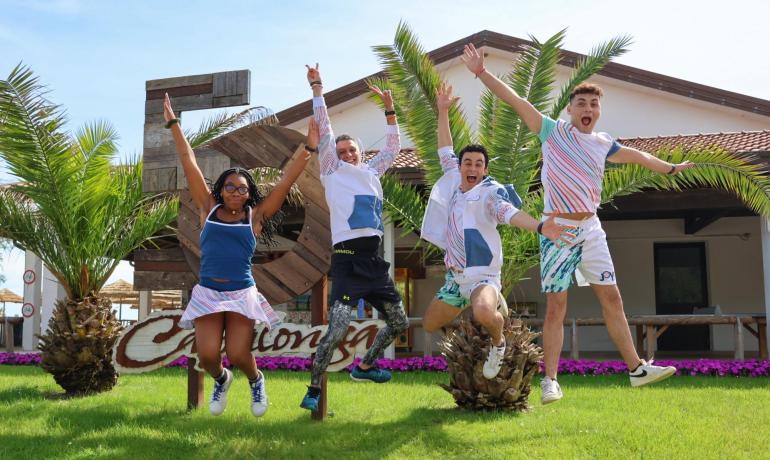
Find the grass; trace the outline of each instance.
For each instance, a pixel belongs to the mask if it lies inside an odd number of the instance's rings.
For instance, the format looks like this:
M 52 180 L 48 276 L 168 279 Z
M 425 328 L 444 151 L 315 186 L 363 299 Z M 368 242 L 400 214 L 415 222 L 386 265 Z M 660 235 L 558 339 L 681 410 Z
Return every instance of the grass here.
M 353 384 L 345 373 L 330 375 L 329 405 L 332 416 L 323 422 L 311 421 L 308 413 L 298 407 L 309 376 L 303 372 L 266 372 L 270 409 L 264 418 L 254 420 L 249 411 L 246 379 L 239 373 L 231 390 L 228 411 L 216 419 L 204 408 L 190 413 L 184 410 L 186 394 L 186 371 L 168 368 L 147 374 L 122 376 L 114 391 L 86 398 L 63 399 L 53 379 L 35 366 L 0 366 L 0 459 L 161 458 L 247 458 L 497 458 L 766 458 L 770 457 L 770 380 L 765 378 L 675 377 L 654 386 L 632 389 L 624 376 L 581 377 L 568 375 L 560 378 L 566 399 L 546 407 L 539 405 L 540 388 L 533 389 L 531 411 L 523 414 L 466 412 L 456 409 L 450 395 L 435 385 L 448 377 L 442 373 L 396 373 L 391 384 Z

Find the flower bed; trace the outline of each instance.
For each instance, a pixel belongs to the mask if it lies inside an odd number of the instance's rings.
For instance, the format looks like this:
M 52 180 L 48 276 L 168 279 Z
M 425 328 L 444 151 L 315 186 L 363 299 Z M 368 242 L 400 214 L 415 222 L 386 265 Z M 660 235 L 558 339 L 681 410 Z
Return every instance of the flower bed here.
M 704 359 L 697 360 L 660 360 L 655 363 L 662 366 L 672 365 L 678 369 L 677 375 L 770 377 L 770 360 L 749 360 L 743 361 Z M 628 372 L 625 363 L 621 361 L 598 361 L 561 359 L 559 365 L 559 374 L 588 375 L 599 375 L 622 374 Z M 382 368 L 401 372 L 418 371 L 446 372 L 447 367 L 444 357 L 417 357 L 393 359 L 381 359 L 376 362 Z M 257 366 L 267 370 L 281 370 L 310 371 L 311 362 L 309 358 L 295 357 L 256 357 Z M 40 361 L 40 353 L 10 353 L 0 352 L 0 364 L 25 365 L 37 365 Z M 168 365 L 168 367 L 187 367 L 187 357 L 181 357 Z M 229 360 L 225 356 L 223 365 L 230 367 Z M 357 360 L 346 369 L 351 370 L 361 359 Z

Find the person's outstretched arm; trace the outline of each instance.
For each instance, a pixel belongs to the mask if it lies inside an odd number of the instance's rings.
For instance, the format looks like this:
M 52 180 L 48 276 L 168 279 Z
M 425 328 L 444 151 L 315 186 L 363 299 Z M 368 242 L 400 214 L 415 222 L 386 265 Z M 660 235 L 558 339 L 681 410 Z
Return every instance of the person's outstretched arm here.
M 263 201 L 256 212 L 262 215 L 263 219 L 269 218 L 276 213 L 280 209 L 289 193 L 292 186 L 307 165 L 311 157 L 311 152 L 316 152 L 319 144 L 319 131 L 317 123 L 311 118 L 308 125 L 308 131 L 306 145 L 306 152 L 293 159 L 287 166 L 280 180 Z
M 335 139 L 328 114 L 323 95 L 323 87 L 320 75 L 318 63 L 313 67 L 306 65 L 307 71 L 307 79 L 312 89 L 313 95 L 313 108 L 314 118 L 318 125 L 320 140 L 318 146 L 319 151 L 320 173 L 322 176 L 329 175 L 336 171 L 339 167 L 340 161 L 336 151 L 336 146 Z
M 215 203 L 215 201 L 206 183 L 203 175 L 196 161 L 194 153 L 182 130 L 178 119 L 175 117 L 168 94 L 166 94 L 164 105 L 164 118 L 170 127 L 178 155 L 184 171 L 189 190 L 196 205 L 202 210 L 207 213 Z
M 555 242 L 561 242 L 567 244 L 572 244 L 570 229 L 574 229 L 574 227 L 565 225 L 557 224 L 553 215 L 543 222 L 538 221 L 525 212 L 520 210 L 504 197 L 497 193 L 491 193 L 487 195 L 485 204 L 486 210 L 489 216 L 496 220 L 498 224 L 505 225 L 505 224 L 542 234 L 545 237 Z
M 608 156 L 607 160 L 611 162 L 624 164 L 629 163 L 637 164 L 655 172 L 670 174 L 676 174 L 684 170 L 694 167 L 696 165 L 688 161 L 681 163 L 673 164 L 660 159 L 648 153 L 632 148 L 615 143 L 614 146 L 620 147 L 616 151 Z
M 465 46 L 463 56 L 461 57 L 467 68 L 483 82 L 485 86 L 491 90 L 494 94 L 512 107 L 528 127 L 530 131 L 536 134 L 540 134 L 541 126 L 542 114 L 528 101 L 517 94 L 507 85 L 492 74 L 487 71 L 484 65 L 484 57 L 472 43 Z
M 449 121 L 449 108 L 458 101 L 460 97 L 452 95 L 452 86 L 442 82 L 436 93 L 437 116 L 438 120 L 437 127 L 438 152 L 443 173 L 458 168 L 458 162 L 453 150 L 453 144 Z
M 368 162 L 369 168 L 376 172 L 377 176 L 382 176 L 389 169 L 399 153 L 401 147 L 400 138 L 391 90 L 382 91 L 378 88 L 370 85 L 369 89 L 380 97 L 385 109 L 386 117 L 386 141 L 384 146 L 377 155 Z

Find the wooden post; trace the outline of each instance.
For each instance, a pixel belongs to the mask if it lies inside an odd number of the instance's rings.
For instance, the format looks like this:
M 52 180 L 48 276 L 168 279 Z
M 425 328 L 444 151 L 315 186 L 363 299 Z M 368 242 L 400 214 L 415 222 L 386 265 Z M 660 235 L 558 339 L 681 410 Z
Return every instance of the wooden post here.
M 745 360 L 744 350 L 743 327 L 740 317 L 736 317 L 735 328 L 735 352 L 734 359 L 739 360 Z
M 768 360 L 768 350 L 767 333 L 766 322 L 764 323 L 762 322 L 762 318 L 757 318 L 757 327 L 759 346 L 759 351 L 760 359 L 764 360 Z
M 644 347 L 644 330 L 643 325 L 637 323 L 636 328 L 636 347 L 638 355 L 643 355 Z
M 579 359 L 578 342 L 578 329 L 576 319 L 573 318 L 571 321 L 571 348 L 570 355 L 571 359 L 577 360 Z
M 328 324 L 328 279 L 325 274 L 312 288 L 311 297 L 311 325 L 314 326 Z M 321 379 L 321 392 L 318 409 L 311 414 L 312 419 L 317 420 L 323 420 L 327 414 L 327 375 L 325 371 Z
M 424 352 L 423 356 L 426 357 L 431 357 L 432 355 L 432 351 L 433 337 L 432 333 L 428 332 L 423 329 L 424 335 Z
M 650 360 L 653 358 L 657 343 L 657 335 L 656 326 L 652 325 L 645 326 L 646 330 L 646 340 L 647 344 L 646 359 Z
M 5 345 L 6 351 L 10 353 L 14 352 L 14 324 L 10 320 L 10 318 L 6 317 L 4 319 L 4 335 Z
M 188 371 L 188 381 L 187 404 L 188 411 L 189 410 L 197 409 L 203 400 L 204 396 L 203 394 L 204 390 L 204 373 L 196 370 L 195 367 L 197 359 L 193 358 L 189 358 L 187 367 Z

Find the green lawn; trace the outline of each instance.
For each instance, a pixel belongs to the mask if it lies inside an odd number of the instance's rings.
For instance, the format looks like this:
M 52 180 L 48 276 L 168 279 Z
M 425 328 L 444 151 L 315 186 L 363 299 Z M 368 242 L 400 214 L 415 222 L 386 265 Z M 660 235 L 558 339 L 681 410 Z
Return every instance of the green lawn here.
M 624 376 L 583 377 L 565 376 L 560 378 L 566 399 L 545 408 L 539 404 L 539 386 L 533 391 L 531 412 L 523 414 L 466 412 L 455 409 L 451 396 L 435 385 L 448 377 L 440 373 L 395 373 L 393 382 L 382 385 L 352 383 L 345 373 L 330 375 L 330 418 L 323 422 L 311 421 L 308 413 L 298 407 L 309 373 L 266 371 L 270 409 L 263 419 L 253 419 L 248 409 L 246 379 L 239 373 L 231 390 L 228 411 L 216 419 L 204 408 L 191 413 L 185 412 L 186 372 L 180 369 L 166 369 L 143 375 L 122 377 L 113 392 L 86 398 L 62 399 L 52 378 L 34 366 L 0 366 L 0 459 L 77 458 L 215 458 L 295 458 L 575 458 L 770 458 L 770 379 L 751 378 L 676 377 L 652 387 L 632 389 Z

